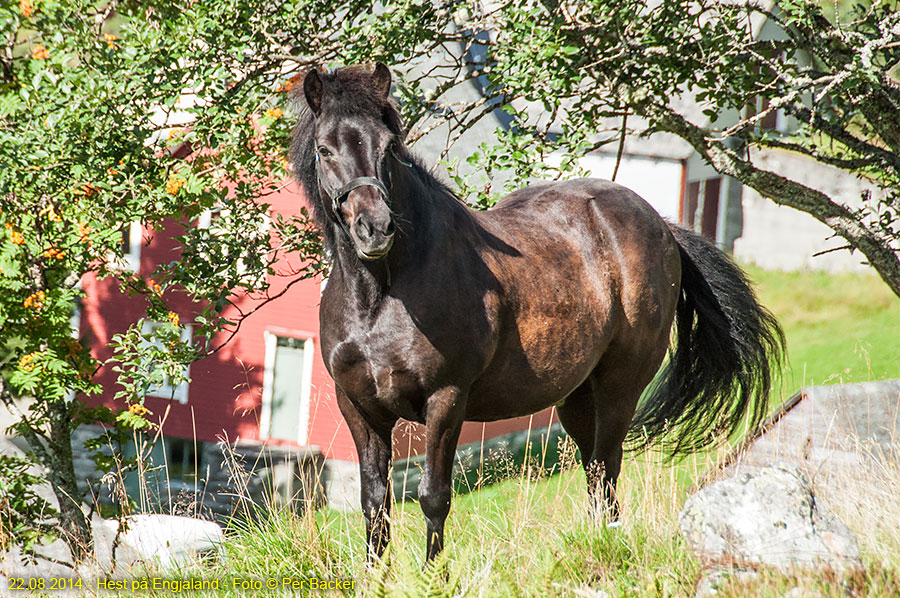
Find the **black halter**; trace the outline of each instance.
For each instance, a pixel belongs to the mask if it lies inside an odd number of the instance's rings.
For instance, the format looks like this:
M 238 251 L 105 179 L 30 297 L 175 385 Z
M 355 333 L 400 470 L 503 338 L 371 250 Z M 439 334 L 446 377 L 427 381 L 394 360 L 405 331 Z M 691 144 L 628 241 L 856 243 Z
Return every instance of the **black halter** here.
M 333 215 L 338 224 L 349 231 L 349 226 L 341 215 L 340 209 L 341 205 L 346 199 L 350 192 L 362 186 L 373 186 L 380 192 L 385 203 L 390 208 L 392 203 L 389 188 L 378 178 L 366 176 L 354 178 L 336 190 L 327 183 L 320 169 L 320 160 L 319 151 L 315 152 L 315 165 L 318 182 L 321 188 L 330 200 L 332 209 Z

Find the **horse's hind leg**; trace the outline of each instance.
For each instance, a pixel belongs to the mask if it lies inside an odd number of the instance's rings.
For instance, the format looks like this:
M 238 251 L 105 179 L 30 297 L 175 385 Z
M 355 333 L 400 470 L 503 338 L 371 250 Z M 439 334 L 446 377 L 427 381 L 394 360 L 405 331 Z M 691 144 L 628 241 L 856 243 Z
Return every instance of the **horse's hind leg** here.
M 597 401 L 594 395 L 591 382 L 588 380 L 572 393 L 558 409 L 559 418 L 565 430 L 575 441 L 581 454 L 582 465 L 585 472 L 590 504 L 591 514 L 603 520 L 614 521 L 618 519 L 619 513 L 618 503 L 615 497 L 615 487 L 621 464 L 622 453 L 620 443 L 617 451 L 610 448 L 609 437 L 598 438 L 598 427 L 607 428 L 598 414 Z
M 563 426 L 579 447 L 586 476 L 592 512 L 602 520 L 615 522 L 619 517 L 619 506 L 616 496 L 616 489 L 623 453 L 622 446 L 638 399 L 643 388 L 628 378 L 626 369 L 612 371 L 605 367 L 598 367 L 579 388 L 574 391 L 558 409 L 560 420 Z

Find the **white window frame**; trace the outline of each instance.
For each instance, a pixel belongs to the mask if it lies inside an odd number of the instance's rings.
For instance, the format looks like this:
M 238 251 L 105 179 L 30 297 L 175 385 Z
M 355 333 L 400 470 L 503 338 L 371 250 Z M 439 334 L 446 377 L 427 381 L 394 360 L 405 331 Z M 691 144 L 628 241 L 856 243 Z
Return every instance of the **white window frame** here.
M 70 327 L 72 338 L 76 339 L 80 339 L 81 322 L 82 312 L 80 299 L 76 299 L 75 305 L 70 316 Z M 66 401 L 70 403 L 75 400 L 75 391 L 69 390 L 66 396 Z M 76 288 L 80 290 L 82 287 L 80 279 L 76 284 Z
M 697 205 L 692 215 L 693 221 L 692 230 L 699 235 L 702 234 L 702 225 L 705 208 L 706 185 L 707 185 L 708 178 L 706 179 L 701 179 L 698 186 Z
M 274 368 L 278 337 L 292 338 L 303 341 L 303 370 L 301 378 L 300 400 L 297 443 L 301 445 L 307 444 L 309 436 L 311 381 L 313 361 L 314 341 L 313 336 L 305 333 L 277 330 L 266 330 L 264 334 L 265 354 L 263 388 L 259 430 L 260 440 L 269 439 L 271 431 L 272 403 L 274 388 Z
M 206 209 L 197 216 L 196 225 L 198 229 L 209 229 L 212 223 L 212 217 L 213 209 Z M 215 211 L 220 212 L 221 210 L 217 208 Z
M 181 404 L 188 404 L 189 388 L 190 363 L 184 367 L 184 379 L 179 385 L 175 386 L 164 384 L 155 388 L 151 387 L 146 393 L 146 396 L 156 397 L 178 401 Z M 141 334 L 145 337 L 151 334 L 157 328 L 168 324 L 150 320 L 145 320 L 142 325 Z M 192 338 L 192 331 L 190 325 L 181 326 L 181 342 L 190 343 Z
M 140 221 L 135 221 L 130 223 L 129 228 L 129 247 L 123 253 L 124 268 L 139 274 L 141 254 L 141 246 L 143 242 L 143 230 Z

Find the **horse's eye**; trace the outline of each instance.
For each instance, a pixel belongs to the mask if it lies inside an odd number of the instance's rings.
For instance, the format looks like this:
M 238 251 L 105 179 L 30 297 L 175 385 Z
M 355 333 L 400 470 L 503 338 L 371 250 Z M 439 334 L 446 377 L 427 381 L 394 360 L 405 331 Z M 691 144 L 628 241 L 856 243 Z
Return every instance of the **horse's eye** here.
M 325 158 L 331 156 L 332 152 L 327 148 L 323 146 L 318 146 L 317 151 L 321 157 Z

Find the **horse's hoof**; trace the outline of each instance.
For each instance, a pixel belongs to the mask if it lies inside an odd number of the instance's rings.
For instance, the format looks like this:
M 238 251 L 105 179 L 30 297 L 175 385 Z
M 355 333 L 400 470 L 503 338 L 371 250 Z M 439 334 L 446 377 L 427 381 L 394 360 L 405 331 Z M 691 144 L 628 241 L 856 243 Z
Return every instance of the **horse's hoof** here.
M 614 529 L 619 528 L 623 525 L 621 520 L 614 520 L 616 521 L 612 521 L 605 524 L 605 527 L 609 529 Z

